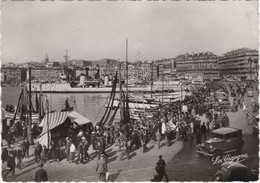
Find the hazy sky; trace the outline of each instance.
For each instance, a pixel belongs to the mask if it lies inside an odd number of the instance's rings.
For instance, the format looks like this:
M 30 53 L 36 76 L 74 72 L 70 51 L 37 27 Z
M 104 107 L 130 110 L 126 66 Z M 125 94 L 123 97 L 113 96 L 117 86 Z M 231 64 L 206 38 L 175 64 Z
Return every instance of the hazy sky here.
M 125 41 L 128 37 L 129 45 L 129 61 L 134 61 L 138 58 L 151 60 L 174 57 L 179 54 L 206 51 L 211 51 L 216 54 L 220 55 L 230 50 L 245 47 L 258 49 L 258 1 L 234 1 L 188 2 L 184 1 L 150 2 L 146 1 L 138 2 L 110 2 L 106 1 L 98 2 L 85 1 L 81 2 L 76 1 L 70 2 L 59 1 L 49 2 L 9 2 L 2 2 L 1 23 L 1 50 L 2 54 L 1 59 L 3 63 L 11 62 L 18 63 L 30 61 L 42 61 L 47 51 L 50 61 L 64 61 L 65 50 L 69 51 L 70 59 L 98 60 L 104 58 L 109 58 L 125 60 Z

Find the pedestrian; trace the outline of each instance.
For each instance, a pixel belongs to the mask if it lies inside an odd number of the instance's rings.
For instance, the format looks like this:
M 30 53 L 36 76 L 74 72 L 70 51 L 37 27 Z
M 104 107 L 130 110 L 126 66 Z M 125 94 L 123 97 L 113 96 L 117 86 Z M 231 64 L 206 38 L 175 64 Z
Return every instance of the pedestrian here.
M 7 170 L 4 174 L 3 176 L 5 179 L 10 172 L 12 174 L 12 178 L 15 178 L 15 164 L 16 166 L 14 155 L 14 151 L 12 150 L 10 150 L 9 153 L 7 160 L 7 165 L 6 170 Z
M 41 161 L 45 163 L 48 159 L 48 150 L 46 146 L 47 145 L 43 145 L 41 153 Z
M 40 169 L 36 171 L 34 181 L 37 182 L 44 182 L 48 181 L 48 178 L 46 170 L 43 169 L 44 164 L 42 163 L 40 163 Z
M 89 148 L 88 142 L 87 142 L 85 137 L 82 137 L 82 142 L 83 154 L 83 158 L 85 162 L 88 157 L 88 160 L 91 160 L 91 158 L 89 154 L 88 153 L 88 146 Z
M 98 181 L 105 181 L 106 173 L 107 172 L 108 172 L 107 164 L 105 160 L 105 155 L 103 154 L 101 154 L 100 160 L 98 162 L 97 166 L 96 171 L 98 174 Z
M 21 146 L 20 143 L 16 150 L 17 164 L 17 168 L 21 170 L 23 165 L 23 160 L 22 162 L 23 158 L 22 152 L 21 147 Z
M 69 161 L 69 157 L 70 151 L 71 142 L 69 138 L 70 137 L 66 137 L 66 143 L 65 148 L 67 161 Z
M 204 121 L 202 125 L 201 126 L 201 130 L 200 128 L 201 132 L 201 136 L 204 136 L 205 142 L 206 140 L 206 135 L 207 129 L 205 125 L 205 123 Z
M 35 152 L 34 150 L 35 158 L 35 162 L 38 163 L 38 161 L 41 157 L 41 154 L 42 148 L 41 144 L 37 141 L 35 147 Z
M 11 131 L 9 131 L 6 136 L 6 140 L 8 144 L 8 148 L 11 148 L 11 146 L 13 138 L 13 133 L 12 135 Z
M 50 149 L 49 154 L 50 163 L 57 160 L 57 153 L 56 148 L 57 150 L 55 142 L 52 140 L 50 145 Z
M 25 123 L 23 123 L 22 132 L 24 141 L 26 139 L 27 135 L 27 127 Z
M 158 150 L 160 148 L 160 144 L 161 138 L 160 130 L 158 129 L 155 135 L 156 136 L 156 140 L 158 144 Z
M 188 135 L 190 143 L 190 146 L 192 149 L 194 137 L 193 135 L 193 132 L 190 130 L 189 129 Z
M 63 141 L 60 139 L 59 138 L 57 145 L 57 161 L 59 162 L 60 161 L 64 158 L 63 151 Z
M 196 135 L 197 144 L 201 144 L 201 134 L 199 130 L 198 132 L 197 130 Z
M 143 152 L 144 154 L 147 150 L 148 149 L 146 145 L 147 143 L 147 135 L 146 131 L 143 131 L 142 136 L 143 148 Z
M 207 124 L 207 131 L 210 131 L 210 121 L 207 121 L 206 126 Z
M 162 174 L 162 178 L 165 177 L 166 178 L 166 182 L 170 181 L 169 180 L 168 177 L 166 173 L 166 164 L 164 160 L 162 159 L 162 155 L 159 155 L 159 159 L 158 164 L 159 162 L 159 167 L 161 168 Z
M 79 162 L 83 164 L 83 146 L 82 141 L 80 141 L 77 149 L 77 153 L 78 157 L 77 156 L 76 164 L 80 163 Z
M 72 163 L 74 161 L 76 148 L 74 144 L 72 143 L 71 142 L 70 148 L 69 159 L 69 163 Z
M 24 148 L 25 152 L 25 157 L 28 158 L 29 158 L 29 150 L 30 144 L 28 138 L 26 137 L 24 142 L 25 144 L 25 150 Z
M 127 140 L 124 140 L 122 144 L 122 151 L 120 157 L 121 162 L 126 154 L 127 158 L 128 160 L 129 158 L 129 149 Z

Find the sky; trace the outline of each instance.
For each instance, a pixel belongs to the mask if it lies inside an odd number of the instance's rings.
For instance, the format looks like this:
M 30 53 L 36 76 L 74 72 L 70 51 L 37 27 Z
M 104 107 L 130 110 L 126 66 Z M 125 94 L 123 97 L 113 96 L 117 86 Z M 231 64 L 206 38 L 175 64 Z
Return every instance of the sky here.
M 184 53 L 195 53 L 199 52 L 210 51 L 217 55 L 221 55 L 231 50 L 245 47 L 253 49 L 258 49 L 258 1 L 209 1 L 205 2 L 201 1 L 158 1 L 154 2 L 148 1 L 137 2 L 121 1 L 116 2 L 106 1 L 97 2 L 89 1 L 46 1 L 28 2 L 4 1 L 1 5 L 1 60 L 3 64 L 11 62 L 16 63 L 22 63 L 32 61 L 42 62 L 47 52 L 50 61 L 64 61 L 65 50 L 68 50 L 69 59 L 99 60 L 105 58 L 124 60 L 126 59 L 126 37 L 128 40 L 128 60 L 131 62 L 139 59 L 146 60 L 154 60 L 166 58 L 172 58 Z

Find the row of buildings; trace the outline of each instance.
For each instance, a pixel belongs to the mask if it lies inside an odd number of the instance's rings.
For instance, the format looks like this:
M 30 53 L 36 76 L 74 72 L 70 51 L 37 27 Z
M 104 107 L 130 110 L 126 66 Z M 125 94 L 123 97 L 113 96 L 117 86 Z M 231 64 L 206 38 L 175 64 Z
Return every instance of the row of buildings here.
M 18 83 L 26 80 L 28 74 L 26 66 L 31 67 L 32 69 L 32 79 L 39 81 L 57 82 L 61 76 L 68 73 L 72 79 L 77 79 L 80 75 L 85 74 L 89 80 L 98 79 L 103 80 L 105 76 L 109 76 L 112 79 L 117 71 L 118 72 L 120 68 L 122 79 L 126 79 L 128 69 L 128 78 L 129 82 L 149 82 L 152 80 L 172 80 L 178 78 L 190 78 L 197 74 L 202 75 L 205 80 L 215 80 L 223 78 L 239 78 L 243 79 L 254 80 L 258 78 L 258 50 L 255 50 L 244 48 L 228 52 L 221 56 L 217 56 L 211 52 L 205 52 L 189 54 L 182 54 L 177 57 L 152 61 L 146 61 L 128 62 L 128 66 L 125 62 L 120 62 L 114 59 L 102 59 L 98 61 L 74 60 L 66 60 L 66 62 L 49 62 L 47 54 L 43 63 L 29 63 L 25 66 L 19 67 L 3 65 L 1 71 L 1 81 L 9 83 Z

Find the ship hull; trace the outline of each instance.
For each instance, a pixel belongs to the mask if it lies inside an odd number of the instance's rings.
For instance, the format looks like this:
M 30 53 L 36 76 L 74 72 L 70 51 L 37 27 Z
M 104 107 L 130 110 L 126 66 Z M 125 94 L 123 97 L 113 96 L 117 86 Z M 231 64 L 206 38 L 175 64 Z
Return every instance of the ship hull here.
M 112 87 L 99 87 L 101 88 L 93 87 L 85 87 L 87 88 L 79 87 L 71 87 L 70 84 L 65 83 L 65 84 L 60 83 L 56 83 L 44 84 L 40 85 L 39 83 L 32 83 L 31 87 L 31 91 L 35 92 L 50 93 L 111 93 L 112 89 Z M 128 90 L 130 93 L 135 92 L 149 92 L 150 90 L 151 89 L 147 86 L 148 87 L 139 87 L 141 88 L 135 87 L 129 87 Z M 116 88 L 116 93 L 119 93 L 119 88 Z M 27 85 L 28 90 L 29 89 L 29 85 Z M 126 90 L 126 88 L 123 88 L 123 90 Z
M 10 112 L 6 111 L 3 107 L 2 110 L 4 114 L 5 118 L 13 119 L 14 117 L 14 112 Z M 32 120 L 39 120 L 39 114 L 32 114 Z M 17 114 L 15 119 L 18 120 L 20 119 L 20 116 L 21 115 Z

